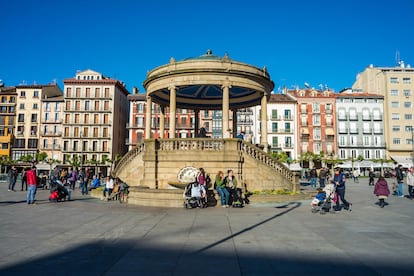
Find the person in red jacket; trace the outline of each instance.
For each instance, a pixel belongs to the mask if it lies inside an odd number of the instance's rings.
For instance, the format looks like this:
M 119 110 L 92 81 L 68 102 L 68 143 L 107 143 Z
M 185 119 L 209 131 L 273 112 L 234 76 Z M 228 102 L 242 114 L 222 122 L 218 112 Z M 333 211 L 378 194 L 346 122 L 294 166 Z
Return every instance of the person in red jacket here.
M 34 165 L 31 169 L 26 172 L 27 183 L 28 187 L 27 196 L 27 203 L 30 204 L 34 204 L 35 197 L 37 184 L 36 168 Z
M 382 208 L 386 205 L 385 200 L 389 195 L 390 193 L 387 182 L 383 176 L 380 176 L 378 180 L 375 185 L 374 189 L 374 193 L 378 198 L 380 202 L 379 203 L 380 207 Z

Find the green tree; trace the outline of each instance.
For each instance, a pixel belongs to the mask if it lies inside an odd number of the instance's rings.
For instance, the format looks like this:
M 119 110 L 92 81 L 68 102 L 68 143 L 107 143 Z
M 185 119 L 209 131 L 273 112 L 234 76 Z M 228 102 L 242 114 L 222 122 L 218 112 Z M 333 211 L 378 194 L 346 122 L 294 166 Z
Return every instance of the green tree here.
M 74 166 L 76 170 L 77 169 L 79 168 L 81 164 L 81 160 L 79 156 L 77 155 L 75 155 L 71 158 L 69 158 L 68 162 L 73 168 Z

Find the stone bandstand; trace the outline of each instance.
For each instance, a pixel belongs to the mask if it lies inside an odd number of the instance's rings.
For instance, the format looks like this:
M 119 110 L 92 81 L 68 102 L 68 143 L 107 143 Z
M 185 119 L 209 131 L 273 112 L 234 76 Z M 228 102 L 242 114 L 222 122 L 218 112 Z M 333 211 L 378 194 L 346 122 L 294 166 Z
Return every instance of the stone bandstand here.
M 233 169 L 243 189 L 251 191 L 258 190 L 276 190 L 280 189 L 297 190 L 298 177 L 286 167 L 259 148 L 242 140 L 233 138 L 176 138 L 176 120 L 170 120 L 166 136 L 164 112 L 168 106 L 169 118 L 176 118 L 176 108 L 195 110 L 194 134 L 199 127 L 199 110 L 222 110 L 222 137 L 226 137 L 228 129 L 236 130 L 237 118 L 237 109 L 261 105 L 261 145 L 267 150 L 267 101 L 274 86 L 267 71 L 250 65 L 232 60 L 227 56 L 221 57 L 214 55 L 208 50 L 203 56 L 176 61 L 172 57 L 169 63 L 158 67 L 149 72 L 144 83 L 147 107 L 154 103 L 159 105 L 161 110 L 158 136 L 164 139 L 153 139 L 151 132 L 151 108 L 146 108 L 145 141 L 126 154 L 112 173 L 131 185 L 129 203 L 157 206 L 183 206 L 182 190 L 175 188 L 179 171 L 187 167 L 198 168 L 202 167 L 214 178 L 218 170 Z M 233 126 L 229 126 L 229 110 L 233 111 Z

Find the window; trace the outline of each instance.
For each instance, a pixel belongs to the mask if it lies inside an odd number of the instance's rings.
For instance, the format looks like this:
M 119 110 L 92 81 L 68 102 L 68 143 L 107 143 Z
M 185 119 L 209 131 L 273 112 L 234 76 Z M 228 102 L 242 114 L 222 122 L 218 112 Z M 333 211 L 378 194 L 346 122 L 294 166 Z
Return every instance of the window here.
M 107 111 L 109 110 L 109 101 L 104 101 L 104 110 Z
M 109 88 L 105 88 L 105 93 L 104 91 L 105 95 L 105 98 L 110 98 L 110 95 Z
M 319 113 L 320 111 L 320 103 L 313 103 L 312 106 L 312 112 L 315 113 Z
M 67 88 L 66 92 L 66 96 L 68 97 L 72 97 L 71 96 L 72 89 L 71 88 Z
M 401 130 L 399 125 L 393 125 L 392 127 L 392 131 L 395 132 L 400 132 L 400 130 Z
M 272 119 L 277 119 L 277 113 L 278 113 L 276 109 L 272 109 Z
M 104 124 L 109 124 L 109 115 L 108 114 L 104 114 Z
M 18 122 L 24 122 L 24 114 L 18 114 Z
M 272 132 L 277 132 L 278 130 L 278 123 L 272 123 Z
M 411 84 L 411 78 L 407 77 L 404 77 L 403 80 L 403 84 Z
M 396 77 L 391 77 L 390 79 L 390 83 L 399 83 L 398 78 Z
M 80 96 L 81 89 L 80 88 L 76 88 L 76 93 L 75 91 L 76 97 L 77 98 L 81 97 Z
M 19 135 L 23 135 L 24 131 L 24 126 L 18 126 L 17 129 L 17 134 Z
M 28 148 L 37 148 L 38 146 L 38 139 L 28 139 Z
M 88 111 L 90 108 L 90 102 L 91 101 L 87 100 L 85 102 L 85 111 Z
M 392 144 L 393 143 L 395 145 L 397 145 L 401 144 L 401 139 L 399 138 L 393 138 Z
M 339 139 L 339 145 L 341 146 L 345 146 L 346 144 L 346 136 L 340 136 Z
M 19 109 L 24 110 L 25 108 L 25 104 L 24 103 L 20 103 L 19 108 Z
M 94 117 L 94 124 L 98 124 L 99 122 L 98 123 L 99 119 L 99 115 L 97 114 L 95 114 Z
M 321 122 L 320 115 L 313 115 L 313 125 L 316 126 L 320 126 L 321 124 Z
M 84 122 L 85 124 L 89 124 L 89 114 L 85 114 L 84 117 Z
M 278 137 L 277 136 L 273 136 L 272 139 L 272 147 L 278 147 Z
M 400 120 L 400 114 L 398 113 L 392 113 L 392 120 Z
M 37 110 L 38 108 L 38 104 L 36 103 L 33 104 L 33 109 Z
M 326 110 L 327 112 L 331 112 L 332 110 L 332 104 L 328 103 L 326 105 Z
M 412 120 L 412 114 L 405 114 L 404 116 L 405 120 Z
M 136 117 L 136 126 L 139 127 L 143 127 L 144 125 L 144 118 L 140 116 L 138 117 Z
M 94 104 L 95 111 L 99 111 L 99 101 L 95 101 Z
M 399 108 L 399 102 L 391 102 L 391 107 L 394 108 Z
M 313 139 L 316 140 L 321 140 L 321 129 L 319 128 L 314 128 L 313 133 Z
M 291 120 L 291 110 L 284 110 L 284 119 L 287 120 Z
M 8 143 L 2 143 L 2 149 L 8 149 Z
M 399 90 L 393 89 L 390 91 L 390 95 L 393 96 L 398 96 L 399 92 L 397 91 Z
M 370 138 L 372 137 L 368 136 L 364 136 L 363 138 L 364 142 L 364 146 L 369 146 L 370 144 Z
M 186 126 L 186 122 L 187 120 L 186 119 L 188 118 L 184 117 L 181 117 L 181 125 L 182 127 Z
M 138 105 L 137 103 L 136 110 L 137 108 L 137 113 L 143 113 L 144 111 L 144 104 L 140 103 Z M 205 117 L 209 116 L 207 115 L 208 116 L 203 116 Z
M 95 97 L 98 98 L 100 97 L 100 88 L 95 88 Z
M 70 110 L 71 102 L 70 101 L 66 101 L 66 108 L 65 106 L 66 110 L 70 111 L 68 110 Z
M 292 137 L 285 137 L 285 147 L 289 147 L 288 148 L 292 147 Z
M 103 137 L 108 137 L 108 128 L 104 127 L 103 130 Z
M 291 131 L 291 124 L 289 123 L 285 123 L 285 132 L 290 133 Z
M 26 97 L 26 95 L 25 91 L 20 91 L 20 97 Z
M 403 95 L 406 97 L 410 97 L 411 95 L 411 90 L 407 89 L 409 90 L 403 90 Z
M 405 126 L 405 131 L 407 132 L 411 132 L 413 128 L 413 126 Z
M 68 123 L 73 123 L 71 122 L 70 121 L 70 114 L 65 114 L 65 123 L 70 124 Z
M 412 106 L 412 102 L 404 102 L 404 107 L 407 108 L 411 108 Z
M 96 128 L 93 128 L 93 137 L 98 137 L 98 128 L 94 127 Z
M 368 150 L 364 150 L 364 158 L 366 159 L 370 159 L 370 151 Z
M 85 97 L 87 98 L 90 98 L 90 88 L 86 88 L 86 92 L 85 95 L 86 93 Z
M 39 96 L 39 91 L 36 91 L 35 89 L 33 96 L 34 98 L 38 98 Z

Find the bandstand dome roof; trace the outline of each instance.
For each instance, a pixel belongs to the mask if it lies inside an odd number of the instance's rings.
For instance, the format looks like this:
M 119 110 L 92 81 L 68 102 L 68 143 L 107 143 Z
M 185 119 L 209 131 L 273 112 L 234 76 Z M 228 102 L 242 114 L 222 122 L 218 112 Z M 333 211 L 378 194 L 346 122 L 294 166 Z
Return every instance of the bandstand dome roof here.
M 151 96 L 153 102 L 157 103 L 163 106 L 168 106 L 170 101 L 170 89 L 175 87 L 176 93 L 176 104 L 177 108 L 197 109 L 214 109 L 218 110 L 222 108 L 222 86 L 229 86 L 229 105 L 230 109 L 235 109 L 259 105 L 263 95 L 269 96 L 274 87 L 274 84 L 265 68 L 261 69 L 257 67 L 230 59 L 227 54 L 223 57 L 218 56 L 213 54 L 210 49 L 206 53 L 198 57 L 188 58 L 178 61 L 172 58 L 168 64 L 160 66 L 154 69 L 147 74 L 147 78 L 143 84 L 146 90 L 147 95 Z

